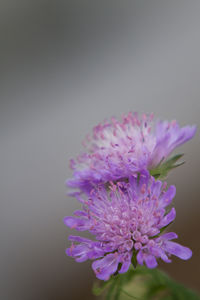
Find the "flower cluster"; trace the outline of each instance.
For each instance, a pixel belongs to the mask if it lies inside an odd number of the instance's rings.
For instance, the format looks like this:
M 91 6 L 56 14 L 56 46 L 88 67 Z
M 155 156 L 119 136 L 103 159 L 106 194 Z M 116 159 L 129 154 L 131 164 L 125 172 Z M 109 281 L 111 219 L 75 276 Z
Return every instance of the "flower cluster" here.
M 64 222 L 67 226 L 78 231 L 89 231 L 94 240 L 78 236 L 70 236 L 68 240 L 72 241 L 71 247 L 66 250 L 67 255 L 72 256 L 78 263 L 89 259 L 93 260 L 92 267 L 98 279 L 108 280 L 112 274 L 126 272 L 132 263 L 135 267 L 137 263 L 141 265 L 145 264 L 149 268 L 156 268 L 158 258 L 168 263 L 172 254 L 184 260 L 189 259 L 192 254 L 191 250 L 173 241 L 178 236 L 173 232 L 164 233 L 164 229 L 175 220 L 176 213 L 174 207 L 168 208 L 176 194 L 175 186 L 170 186 L 167 190 L 167 184 L 150 175 L 149 171 L 164 161 L 175 148 L 193 137 L 196 130 L 196 126 L 180 128 L 176 122 L 157 122 L 153 127 L 152 116 L 143 115 L 140 120 L 136 114 L 130 113 L 120 122 L 113 118 L 111 123 L 106 122 L 95 127 L 93 131 L 93 137 L 88 136 L 86 145 L 88 152 L 79 156 L 76 163 L 72 161 L 72 167 L 75 171 L 74 178 L 68 183 L 74 187 L 78 187 L 82 193 L 73 193 L 82 204 L 82 210 L 75 211 L 73 217 L 65 217 Z
M 76 160 L 71 160 L 70 166 L 74 171 L 74 177 L 66 183 L 71 187 L 77 187 L 83 190 L 94 184 L 104 183 L 112 180 L 116 181 L 131 176 L 136 173 L 145 170 L 150 170 L 157 167 L 162 162 L 164 162 L 174 149 L 189 140 L 194 136 L 196 130 L 196 126 L 186 126 L 181 128 L 176 121 L 169 122 L 167 121 L 159 121 L 153 122 L 153 115 L 148 115 L 144 114 L 140 119 L 136 112 L 123 116 L 121 122 L 112 117 L 111 122 L 105 121 L 93 128 L 93 134 L 87 136 L 83 143 L 87 151 L 78 156 Z
M 167 213 L 166 208 L 171 202 L 175 194 L 175 187 L 171 186 L 165 191 L 165 185 L 146 174 L 141 174 L 139 179 L 132 177 L 129 179 L 129 183 L 119 183 L 111 186 L 109 192 L 102 186 L 91 192 L 87 200 L 82 199 L 83 205 L 83 210 L 74 212 L 77 217 L 66 217 L 64 221 L 66 225 L 79 231 L 87 230 L 93 235 L 95 235 L 96 241 L 72 236 L 69 239 L 73 242 L 71 247 L 67 250 L 67 254 L 73 257 L 79 262 L 91 259 L 95 260 L 92 266 L 96 274 L 99 279 L 108 280 L 111 274 L 116 273 L 121 262 L 119 273 L 126 272 L 130 266 L 133 253 L 137 253 L 136 257 L 139 264 L 145 263 L 147 267 L 152 268 L 157 266 L 156 258 L 160 258 L 166 262 L 170 262 L 169 257 L 173 254 L 183 259 L 187 259 L 191 257 L 191 250 L 176 243 L 170 240 L 177 238 L 176 234 L 172 232 L 159 235 L 163 228 L 171 223 L 174 219 L 176 214 L 174 207 Z M 74 242 L 80 242 L 76 246 Z

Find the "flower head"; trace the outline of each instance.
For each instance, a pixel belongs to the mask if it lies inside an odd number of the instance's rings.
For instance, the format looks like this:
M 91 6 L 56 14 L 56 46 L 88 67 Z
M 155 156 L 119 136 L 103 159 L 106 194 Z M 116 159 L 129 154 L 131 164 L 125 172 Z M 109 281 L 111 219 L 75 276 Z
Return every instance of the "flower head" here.
M 127 115 L 123 116 L 121 122 L 112 117 L 111 122 L 106 121 L 93 128 L 93 135 L 88 135 L 83 144 L 86 148 L 86 152 L 80 155 L 76 160 L 72 160 L 70 165 L 74 172 L 74 178 L 67 182 L 69 186 L 84 189 L 94 184 L 103 183 L 110 181 L 117 180 L 131 176 L 135 173 L 146 169 L 150 170 L 156 167 L 162 162 L 164 162 L 173 150 L 177 147 L 191 139 L 194 135 L 196 131 L 196 126 L 186 126 L 182 128 L 174 121 L 170 122 L 166 121 L 159 121 L 153 122 L 153 115 L 148 115 L 144 114 L 140 119 L 136 113 L 130 113 Z
M 71 247 L 66 250 L 67 255 L 74 257 L 79 263 L 88 259 L 94 260 L 92 267 L 98 279 L 107 280 L 116 272 L 123 273 L 128 270 L 133 256 L 141 266 L 144 262 L 148 268 L 153 268 L 157 266 L 157 259 L 160 258 L 166 262 L 171 262 L 170 256 L 175 255 L 182 259 L 186 260 L 190 258 L 192 254 L 191 250 L 176 243 L 170 240 L 176 239 L 177 235 L 172 232 L 162 234 L 162 229 L 169 225 L 175 218 L 175 210 L 173 207 L 168 213 L 165 208 L 170 204 L 175 194 L 175 186 L 170 186 L 167 190 L 165 184 L 158 180 L 157 181 L 146 172 L 140 174 L 140 178 L 130 177 L 128 183 L 119 183 L 115 184 L 111 182 L 109 191 L 102 185 L 96 189 L 91 191 L 85 201 L 79 193 L 79 199 L 83 204 L 83 210 L 74 212 L 76 217 L 65 217 L 64 221 L 66 225 L 79 231 L 83 231 L 88 230 L 91 234 L 95 236 L 95 241 L 78 236 L 70 236 L 69 238 L 72 242 Z

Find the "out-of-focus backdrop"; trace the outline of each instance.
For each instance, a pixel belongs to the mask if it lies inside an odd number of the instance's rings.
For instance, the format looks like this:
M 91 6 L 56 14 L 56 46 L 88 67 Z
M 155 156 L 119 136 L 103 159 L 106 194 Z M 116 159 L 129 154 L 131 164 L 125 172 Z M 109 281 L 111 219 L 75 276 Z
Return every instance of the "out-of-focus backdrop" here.
M 200 127 L 200 0 L 141 1 L 105 0 L 98 1 L 64 0 L 0 0 L 1 66 L 0 109 L 0 174 L 0 204 L 1 239 L 0 254 L 1 265 L 0 272 L 0 298 L 4 300 L 44 300 L 93 299 L 90 292 L 94 276 L 89 262 L 79 264 L 65 255 L 65 249 L 68 245 L 67 236 L 70 232 L 63 224 L 63 217 L 71 214 L 80 204 L 66 195 L 65 179 L 72 176 L 68 166 L 69 159 L 79 153 L 81 141 L 88 131 L 98 122 L 113 115 L 119 116 L 123 112 L 133 111 L 146 112 L 154 112 L 156 117 L 164 119 L 176 119 L 182 124 L 196 124 Z M 185 284 L 200 291 L 200 242 L 199 238 L 200 224 L 199 212 L 200 206 L 200 156 L 200 128 L 194 140 L 180 148 L 178 152 L 185 152 L 186 164 L 175 170 L 169 177 L 169 183 L 174 183 L 177 188 L 176 202 L 177 218 L 173 228 L 179 235 L 179 241 L 193 249 L 192 260 L 185 262 L 174 258 L 172 264 L 162 266 L 171 276 Z

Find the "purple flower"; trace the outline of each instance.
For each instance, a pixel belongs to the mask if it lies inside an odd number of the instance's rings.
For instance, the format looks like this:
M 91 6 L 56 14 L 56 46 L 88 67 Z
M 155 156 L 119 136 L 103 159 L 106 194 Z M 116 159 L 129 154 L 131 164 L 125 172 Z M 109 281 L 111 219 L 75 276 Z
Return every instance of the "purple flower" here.
M 104 186 L 100 186 L 89 193 L 85 201 L 82 194 L 78 196 L 83 205 L 83 209 L 79 210 L 74 213 L 75 217 L 65 217 L 64 222 L 68 227 L 81 231 L 88 230 L 91 234 L 95 236 L 95 241 L 78 236 L 70 236 L 69 238 L 72 242 L 71 247 L 66 250 L 66 253 L 74 258 L 78 263 L 88 259 L 93 260 L 92 267 L 97 277 L 102 280 L 108 280 L 112 274 L 116 272 L 123 273 L 128 271 L 133 256 L 140 265 L 145 264 L 149 268 L 155 268 L 157 265 L 157 259 L 160 258 L 167 263 L 171 262 L 170 257 L 174 255 L 184 260 L 189 259 L 192 254 L 191 250 L 176 243 L 170 240 L 176 239 L 177 235 L 173 232 L 163 234 L 162 229 L 169 225 L 175 218 L 176 213 L 174 208 L 167 212 L 166 208 L 171 202 L 175 194 L 175 187 L 171 186 L 166 190 L 166 184 L 156 180 L 144 171 L 139 178 L 129 177 L 129 183 L 116 183 L 110 182 L 109 190 Z
M 119 180 L 123 178 L 127 178 L 137 172 L 148 169 L 149 170 L 156 168 L 162 162 L 164 162 L 174 149 L 192 138 L 196 131 L 196 126 L 186 126 L 182 128 L 174 121 L 170 122 L 166 121 L 159 121 L 153 122 L 153 116 L 144 114 L 140 119 L 136 113 L 123 116 L 121 122 L 112 117 L 111 122 L 106 121 L 94 127 L 92 136 L 88 135 L 83 144 L 86 148 L 86 152 L 82 154 L 75 160 L 71 160 L 70 166 L 74 170 L 73 179 L 68 180 L 67 184 L 72 187 L 78 187 L 83 190 L 91 187 L 91 185 L 111 181 Z

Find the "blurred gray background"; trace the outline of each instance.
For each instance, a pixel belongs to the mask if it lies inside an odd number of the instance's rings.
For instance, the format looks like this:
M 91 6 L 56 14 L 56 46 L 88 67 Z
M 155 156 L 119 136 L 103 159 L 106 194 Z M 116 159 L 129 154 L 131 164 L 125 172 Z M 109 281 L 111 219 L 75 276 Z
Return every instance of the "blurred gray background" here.
M 108 117 L 130 111 L 154 112 L 156 117 L 167 119 L 177 119 L 181 125 L 190 124 L 200 124 L 200 1 L 168 0 L 129 1 L 61 0 L 50 1 L 40 0 L 1 0 L 0 5 L 1 67 L 0 108 L 0 135 L 1 139 L 0 156 L 1 169 L 0 188 L 1 193 L 0 226 L 1 237 L 0 258 L 1 262 L 0 299 L 7 300 L 41 300 L 92 299 L 90 291 L 94 277 L 89 262 L 79 264 L 65 255 L 65 249 L 68 245 L 67 236 L 70 232 L 62 222 L 63 217 L 70 214 L 80 205 L 75 200 L 66 196 L 65 180 L 72 175 L 68 166 L 69 159 L 79 153 L 81 141 L 87 132 L 98 122 Z M 179 241 L 193 249 L 193 258 L 186 262 L 174 258 L 172 264 L 162 266 L 171 276 L 185 284 L 200 291 L 200 242 L 199 238 L 200 222 L 199 216 L 200 202 L 199 166 L 200 139 L 198 130 L 195 139 L 180 148 L 178 152 L 185 152 L 186 164 L 173 172 L 169 177 L 169 182 L 176 184 L 177 190 L 176 202 L 177 218 L 172 229 L 179 234 Z

